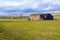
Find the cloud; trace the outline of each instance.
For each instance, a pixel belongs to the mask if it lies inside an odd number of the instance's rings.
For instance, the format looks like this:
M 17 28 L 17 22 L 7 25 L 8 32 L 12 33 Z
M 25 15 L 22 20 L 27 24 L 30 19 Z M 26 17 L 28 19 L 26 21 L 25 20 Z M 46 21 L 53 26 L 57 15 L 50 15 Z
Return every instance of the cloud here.
M 0 11 L 3 12 L 7 12 L 8 13 L 9 11 L 10 15 L 12 13 L 18 13 L 21 12 L 19 13 L 23 12 L 21 13 L 25 12 L 27 13 L 30 12 L 28 13 L 34 12 L 45 11 L 49 11 L 49 10 L 53 11 L 53 10 L 57 11 L 60 10 L 60 0 L 0 0 Z
M 16 1 L 18 0 L 13 1 L 15 0 L 11 1 L 13 0 L 10 1 L 6 0 L 8 1 L 4 0 L 6 1 L 1 1 L 0 4 L 2 6 L 8 7 L 8 9 L 14 8 L 13 9 L 17 8 L 18 10 L 18 8 L 22 10 L 29 9 L 39 9 L 43 10 L 44 9 L 45 10 L 46 8 L 46 10 L 56 6 L 59 6 L 60 5 L 60 1 L 58 0 L 24 0 L 20 1 L 22 0 L 18 1 L 20 0 Z M 54 3 L 54 1 L 55 1 L 55 2 Z M 46 5 L 48 6 L 45 6 Z

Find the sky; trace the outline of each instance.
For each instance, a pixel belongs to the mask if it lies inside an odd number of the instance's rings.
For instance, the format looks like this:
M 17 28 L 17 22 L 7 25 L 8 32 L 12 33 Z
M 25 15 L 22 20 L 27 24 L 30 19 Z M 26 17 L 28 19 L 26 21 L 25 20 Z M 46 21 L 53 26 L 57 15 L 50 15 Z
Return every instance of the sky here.
M 11 15 L 18 15 L 26 13 L 27 14 L 38 12 L 49 12 L 60 11 L 60 0 L 0 0 L 0 16 Z

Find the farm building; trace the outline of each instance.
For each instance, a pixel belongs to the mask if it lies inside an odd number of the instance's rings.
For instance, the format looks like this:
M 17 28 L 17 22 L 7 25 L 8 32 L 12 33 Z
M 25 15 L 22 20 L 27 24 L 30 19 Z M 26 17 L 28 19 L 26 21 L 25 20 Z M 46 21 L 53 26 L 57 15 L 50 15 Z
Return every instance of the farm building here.
M 30 20 L 40 20 L 40 14 L 31 14 L 30 16 Z
M 30 16 L 30 20 L 53 20 L 53 16 L 51 14 L 47 13 L 48 14 L 31 14 Z

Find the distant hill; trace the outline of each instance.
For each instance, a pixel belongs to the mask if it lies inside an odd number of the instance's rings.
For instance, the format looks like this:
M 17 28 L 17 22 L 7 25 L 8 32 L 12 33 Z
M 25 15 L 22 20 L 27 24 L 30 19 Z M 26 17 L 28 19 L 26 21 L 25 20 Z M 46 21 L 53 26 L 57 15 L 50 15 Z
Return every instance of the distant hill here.
M 60 19 L 60 12 L 53 12 L 55 13 L 51 13 L 54 17 L 54 19 Z

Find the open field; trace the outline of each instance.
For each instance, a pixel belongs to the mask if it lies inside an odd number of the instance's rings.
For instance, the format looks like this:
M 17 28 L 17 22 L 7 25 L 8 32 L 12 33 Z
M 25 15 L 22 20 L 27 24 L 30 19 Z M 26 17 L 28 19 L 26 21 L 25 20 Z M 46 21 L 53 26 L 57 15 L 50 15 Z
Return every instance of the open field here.
M 60 20 L 45 20 L 31 21 L 26 20 L 12 19 L 0 19 L 0 40 L 60 40 Z

